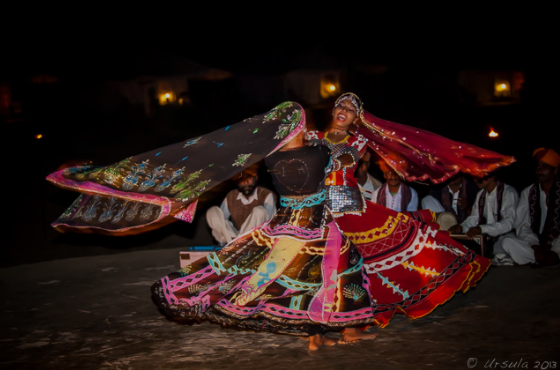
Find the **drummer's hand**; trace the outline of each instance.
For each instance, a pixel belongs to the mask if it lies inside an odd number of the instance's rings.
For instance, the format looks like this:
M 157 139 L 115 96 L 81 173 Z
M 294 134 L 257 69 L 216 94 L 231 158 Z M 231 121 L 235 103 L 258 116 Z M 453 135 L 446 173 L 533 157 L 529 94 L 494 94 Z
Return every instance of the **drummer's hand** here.
M 452 234 L 461 234 L 463 232 L 462 227 L 461 225 L 457 224 L 456 224 L 452 226 L 447 230 Z
M 467 237 L 472 238 L 477 235 L 479 235 L 483 232 L 482 231 L 479 225 L 475 227 L 471 227 L 466 233 Z

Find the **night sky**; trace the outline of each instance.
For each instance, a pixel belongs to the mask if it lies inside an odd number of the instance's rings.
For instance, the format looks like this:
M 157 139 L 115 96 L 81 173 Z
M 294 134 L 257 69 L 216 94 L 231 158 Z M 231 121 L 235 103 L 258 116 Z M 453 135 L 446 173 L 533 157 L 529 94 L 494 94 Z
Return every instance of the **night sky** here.
M 527 11 L 510 8 L 509 12 L 486 13 L 482 9 L 474 16 L 461 12 L 442 14 L 440 9 L 432 16 L 384 17 L 371 11 L 367 20 L 352 19 L 361 12 L 356 6 L 327 9 L 328 16 L 300 14 L 294 10 L 275 18 L 277 9 L 241 18 L 227 10 L 219 14 L 188 12 L 180 13 L 181 20 L 154 17 L 141 19 L 137 22 L 120 22 L 118 17 L 107 22 L 102 15 L 93 21 L 85 18 L 86 10 L 82 10 L 72 18 L 37 11 L 35 15 L 16 13 L 4 25 L 0 64 L 0 82 L 22 79 L 38 73 L 52 74 L 63 80 L 78 84 L 84 81 L 125 80 L 142 72 L 137 62 L 149 52 L 171 52 L 201 64 L 237 73 L 281 73 L 290 67 L 291 57 L 314 49 L 340 57 L 349 64 L 358 63 L 388 66 L 395 76 L 434 75 L 448 74 L 461 69 L 511 69 L 525 71 L 528 85 L 528 98 L 520 108 L 477 112 L 477 120 L 484 114 L 509 128 L 514 127 L 518 137 L 502 147 L 506 154 L 518 157 L 522 163 L 529 156 L 538 138 L 542 137 L 545 144 L 557 143 L 550 128 L 558 125 L 556 107 L 559 93 L 554 84 L 557 75 L 553 49 L 557 42 L 545 21 L 530 19 Z M 89 153 L 102 154 L 109 160 L 120 160 L 124 156 L 137 154 L 160 144 L 153 135 L 141 149 L 134 149 L 111 131 L 84 124 L 89 113 L 84 111 L 68 119 L 63 143 L 37 145 L 10 140 L 8 147 L 12 152 L 37 158 L 33 181 L 20 181 L 18 191 L 26 194 L 40 194 L 44 202 L 33 202 L 41 211 L 31 212 L 20 204 L 16 204 L 18 222 L 13 225 L 35 227 L 36 233 L 14 233 L 12 246 L 53 244 L 58 237 L 48 226 L 76 196 L 65 191 L 57 192 L 58 199 L 52 199 L 53 188 L 43 178 L 65 160 L 87 158 Z M 460 110 L 452 109 L 420 91 L 418 96 L 400 96 L 390 81 L 383 91 L 378 91 L 366 102 L 366 108 L 379 117 L 419 127 L 423 125 L 456 139 L 474 130 L 469 124 L 469 116 Z M 74 139 L 82 127 L 105 138 L 96 151 L 88 151 Z M 123 131 L 141 131 L 124 117 L 121 127 Z M 514 167 L 509 178 L 517 180 L 525 179 L 532 174 L 519 174 Z M 11 129 L 28 130 L 30 123 L 14 125 Z M 368 94 L 373 88 L 359 86 L 359 93 Z M 52 122 L 48 127 L 57 128 L 62 122 Z M 44 189 L 37 193 L 36 183 L 43 184 Z M 35 221 L 22 222 L 31 215 Z M 19 161 L 12 161 L 11 165 L 19 167 Z M 169 138 L 160 137 L 161 144 Z M 131 12 L 126 18 L 135 18 Z
M 259 61 L 301 51 L 317 45 L 324 45 L 329 52 L 345 55 L 349 58 L 390 65 L 422 65 L 440 68 L 461 67 L 528 67 L 546 62 L 553 53 L 551 46 L 555 36 L 545 19 L 532 16 L 528 9 L 469 9 L 407 10 L 396 13 L 377 13 L 376 8 L 361 12 L 354 6 L 348 12 L 335 9 L 326 9 L 326 16 L 320 11 L 305 13 L 276 8 L 266 11 L 255 9 L 254 13 L 225 9 L 217 13 L 209 13 L 202 4 L 193 4 L 190 12 L 180 12 L 179 18 L 157 16 L 163 9 L 156 7 L 150 17 L 135 17 L 137 9 L 129 9 L 128 17 L 121 16 L 118 8 L 114 15 L 109 10 L 101 16 L 95 17 L 99 10 L 84 11 L 79 16 L 71 17 L 55 10 L 36 10 L 35 14 L 14 11 L 3 23 L 4 35 L 1 46 L 4 50 L 2 76 L 9 70 L 29 71 L 43 69 L 67 73 L 90 73 L 126 75 L 126 63 L 146 47 L 170 50 L 203 64 L 234 71 L 258 65 Z

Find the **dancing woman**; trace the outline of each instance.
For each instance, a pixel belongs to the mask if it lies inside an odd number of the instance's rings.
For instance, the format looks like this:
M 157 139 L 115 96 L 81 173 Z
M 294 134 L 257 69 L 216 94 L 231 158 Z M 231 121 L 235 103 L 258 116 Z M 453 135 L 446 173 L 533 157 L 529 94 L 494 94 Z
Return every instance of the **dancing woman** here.
M 178 219 L 191 221 L 200 194 L 264 158 L 283 200 L 280 210 L 272 220 L 233 241 L 220 252 L 198 261 L 181 271 L 170 274 L 154 284 L 152 294 L 159 306 L 172 318 L 193 320 L 204 319 L 229 326 L 291 334 L 310 338 L 309 349 L 333 343 L 321 334 L 326 330 L 362 327 L 373 324 L 385 327 L 395 312 L 402 312 L 413 318 L 424 316 L 459 290 L 466 291 L 480 279 L 488 267 L 487 262 L 433 227 L 412 217 L 369 202 L 353 202 L 351 198 L 337 198 L 333 191 L 324 201 L 323 182 L 328 186 L 332 174 L 324 181 L 325 167 L 331 154 L 333 169 L 349 178 L 358 157 L 333 155 L 320 146 L 286 145 L 303 130 L 305 119 L 304 111 L 297 103 L 286 102 L 265 113 L 201 136 L 135 156 L 106 167 L 74 167 L 55 172 L 46 178 L 55 185 L 82 193 L 74 203 L 53 225 L 60 231 L 96 232 L 114 235 L 129 235 L 153 229 Z M 440 175 L 436 180 L 461 168 L 438 163 L 433 156 L 416 157 L 402 148 L 405 138 L 389 137 L 379 145 L 377 137 L 383 135 L 368 127 L 355 143 L 359 152 L 365 149 L 364 141 L 379 154 L 386 150 L 409 154 L 415 160 L 433 159 L 425 165 L 427 175 Z M 374 338 L 370 333 L 346 330 L 341 342 Z M 367 117 L 358 105 L 348 101 L 357 109 L 353 116 L 348 112 L 346 118 Z M 412 172 L 406 176 L 413 177 L 417 166 L 413 161 Z M 490 155 L 490 165 L 496 162 Z M 295 173 L 299 176 L 282 176 Z
M 152 286 L 153 300 L 169 318 L 182 321 L 207 320 L 226 327 L 289 334 L 308 338 L 310 351 L 325 345 L 334 345 L 336 341 L 322 335 L 325 330 L 339 330 L 344 327 L 374 323 L 372 304 L 369 295 L 369 288 L 362 266 L 362 260 L 354 245 L 339 231 L 326 204 L 325 177 L 330 160 L 330 149 L 321 145 L 309 146 L 304 143 L 304 132 L 302 131 L 279 149 L 265 158 L 265 164 L 272 177 L 276 192 L 280 195 L 280 208 L 271 220 L 230 242 L 221 250 L 164 277 Z M 305 123 L 304 118 L 294 131 L 301 130 Z
M 345 93 L 336 100 L 332 113 L 331 123 L 324 132 L 312 131 L 308 133 L 309 140 L 318 140 L 330 148 L 338 170 L 327 177 L 328 203 L 337 224 L 344 233 L 357 247 L 363 257 L 375 306 L 376 324 L 384 328 L 395 313 L 402 313 L 412 318 L 424 317 L 439 305 L 447 301 L 459 290 L 465 292 L 481 278 L 490 265 L 488 259 L 480 257 L 450 237 L 448 233 L 439 231 L 432 212 L 425 210 L 414 212 L 396 212 L 363 198 L 354 175 L 359 158 L 369 149 L 407 181 L 429 180 L 435 183 L 442 182 L 459 171 L 476 175 L 510 164 L 515 159 L 462 143 L 457 143 L 432 133 L 380 119 L 363 110 L 360 98 L 352 93 Z M 367 338 L 367 334 L 353 328 L 344 330 L 341 343 Z
M 358 251 L 338 229 L 326 204 L 325 177 L 332 163 L 329 149 L 323 145 L 307 146 L 304 141 L 305 115 L 302 106 L 288 101 L 266 113 L 200 137 L 142 154 L 103 168 L 76 167 L 52 174 L 47 178 L 59 186 L 84 193 L 54 225 L 64 230 L 101 232 L 116 235 L 152 228 L 158 219 L 169 222 L 168 218 L 188 210 L 197 190 L 202 192 L 221 179 L 226 179 L 263 157 L 280 199 L 280 208 L 271 220 L 235 239 L 220 250 L 158 280 L 151 288 L 153 301 L 169 319 L 184 322 L 205 320 L 227 327 L 294 335 L 309 339 L 309 350 L 336 344 L 336 340 L 322 335 L 326 331 L 339 331 L 346 326 L 364 326 L 375 322 L 368 283 Z

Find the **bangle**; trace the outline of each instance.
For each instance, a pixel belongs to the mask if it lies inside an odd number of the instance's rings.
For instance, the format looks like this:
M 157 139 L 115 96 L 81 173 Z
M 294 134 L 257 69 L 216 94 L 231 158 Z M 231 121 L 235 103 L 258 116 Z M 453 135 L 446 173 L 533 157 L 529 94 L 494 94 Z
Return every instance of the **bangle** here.
M 336 159 L 333 159 L 333 170 L 331 171 L 335 172 L 341 169 L 342 168 L 342 164 L 340 160 Z
M 359 151 L 356 147 L 352 146 L 348 147 L 347 146 L 345 153 L 348 154 L 352 157 L 353 161 L 352 166 L 358 162 L 361 156 Z

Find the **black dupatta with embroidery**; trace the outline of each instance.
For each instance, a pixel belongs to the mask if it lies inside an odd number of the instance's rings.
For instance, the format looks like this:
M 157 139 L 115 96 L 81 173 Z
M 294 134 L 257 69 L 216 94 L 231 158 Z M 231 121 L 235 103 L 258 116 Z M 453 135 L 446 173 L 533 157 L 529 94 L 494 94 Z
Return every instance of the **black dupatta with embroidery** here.
M 299 104 L 292 102 L 284 102 L 269 111 L 204 135 L 195 137 L 141 154 L 132 156 L 105 167 L 84 166 L 67 168 L 48 175 L 47 180 L 59 187 L 81 193 L 71 206 L 52 224 L 57 230 L 115 235 L 132 235 L 155 229 L 179 219 L 190 223 L 194 217 L 198 196 L 272 153 L 302 130 L 305 124 L 305 112 Z

